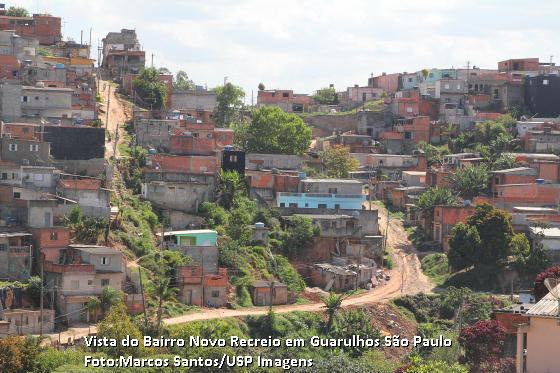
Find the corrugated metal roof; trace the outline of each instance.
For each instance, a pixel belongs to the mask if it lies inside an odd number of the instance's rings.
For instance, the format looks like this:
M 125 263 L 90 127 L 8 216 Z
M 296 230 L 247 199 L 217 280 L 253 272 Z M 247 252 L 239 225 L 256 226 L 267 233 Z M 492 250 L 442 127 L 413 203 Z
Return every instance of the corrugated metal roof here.
M 549 293 L 529 309 L 526 314 L 530 316 L 557 317 L 558 317 L 558 300 L 550 293 Z M 556 288 L 556 292 L 560 291 L 560 284 Z

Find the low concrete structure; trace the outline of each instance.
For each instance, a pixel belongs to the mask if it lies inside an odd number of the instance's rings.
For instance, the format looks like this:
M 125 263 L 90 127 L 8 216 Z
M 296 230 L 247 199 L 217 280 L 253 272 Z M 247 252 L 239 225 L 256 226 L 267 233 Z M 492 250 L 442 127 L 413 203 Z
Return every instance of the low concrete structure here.
M 55 311 L 52 309 L 44 308 L 42 311 L 42 328 L 41 325 L 41 310 L 36 309 L 17 308 L 19 309 L 8 309 L 2 310 L 0 324 L 5 323 L 3 328 L 0 329 L 0 338 L 4 338 L 10 335 L 35 335 L 41 332 L 46 333 L 50 333 L 54 331 L 54 327 Z
M 220 268 L 214 273 L 204 273 L 202 266 L 198 265 L 190 265 L 177 268 L 177 279 L 176 283 L 179 288 L 179 298 L 183 304 L 194 305 L 201 307 L 223 307 L 227 304 L 228 298 L 228 290 L 229 284 L 226 268 Z

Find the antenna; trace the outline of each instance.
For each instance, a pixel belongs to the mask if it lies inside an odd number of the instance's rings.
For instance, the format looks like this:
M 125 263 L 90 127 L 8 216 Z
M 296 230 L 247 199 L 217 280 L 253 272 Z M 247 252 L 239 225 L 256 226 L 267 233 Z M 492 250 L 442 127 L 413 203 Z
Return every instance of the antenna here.
M 560 315 L 560 279 L 558 278 L 547 278 L 544 280 L 544 284 L 549 291 L 549 295 L 550 294 L 556 299 L 558 303 L 557 306 L 557 312 L 559 317 Z

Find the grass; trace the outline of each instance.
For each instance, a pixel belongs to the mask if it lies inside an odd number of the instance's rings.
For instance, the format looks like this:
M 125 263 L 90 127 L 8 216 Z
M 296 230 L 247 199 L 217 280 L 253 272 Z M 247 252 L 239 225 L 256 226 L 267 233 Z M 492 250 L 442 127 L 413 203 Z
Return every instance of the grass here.
M 300 116 L 305 117 L 321 116 L 322 115 L 338 116 L 355 115 L 360 110 L 379 111 L 383 110 L 384 104 L 384 99 L 380 99 L 378 100 L 374 100 L 368 101 L 362 106 L 357 107 L 357 108 L 350 111 L 339 111 L 331 113 L 319 112 L 303 113 L 299 113 Z
M 199 307 L 192 305 L 186 305 L 181 303 L 173 302 L 166 302 L 163 306 L 163 313 L 165 317 L 173 317 L 180 316 L 197 312 L 201 311 Z
M 440 286 L 444 284 L 451 274 L 449 270 L 448 260 L 446 255 L 442 253 L 437 253 L 428 255 L 422 259 L 421 264 L 422 269 L 425 274 L 433 280 L 436 284 Z

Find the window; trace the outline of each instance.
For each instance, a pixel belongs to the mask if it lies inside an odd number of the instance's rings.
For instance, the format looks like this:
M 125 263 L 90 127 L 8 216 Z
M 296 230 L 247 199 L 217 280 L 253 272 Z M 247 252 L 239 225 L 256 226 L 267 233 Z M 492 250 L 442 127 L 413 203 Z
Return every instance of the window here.
M 39 96 L 35 96 L 35 100 L 38 101 L 39 100 Z
M 88 286 L 94 285 L 93 284 L 93 280 L 88 280 Z
M 58 232 L 54 231 L 51 231 L 50 234 L 50 240 L 58 240 Z
M 281 204 L 280 202 L 280 207 L 285 207 L 285 203 L 283 201 Z
M 444 88 L 446 89 L 450 89 L 450 85 L 448 84 L 444 84 Z
M 410 83 L 414 82 L 413 81 L 413 80 L 410 76 L 408 79 L 409 84 Z
M 337 192 L 337 188 L 328 188 L 328 193 L 332 194 L 336 194 Z
M 285 92 L 281 95 L 285 98 L 288 98 L 289 97 L 289 93 L 287 92 Z
M 9 146 L 9 151 L 17 151 L 17 144 L 13 143 L 10 143 Z
M 231 162 L 237 162 L 237 156 L 235 155 L 230 155 L 229 160 Z
M 1 176 L 1 180 L 7 180 L 7 173 L 2 173 Z
M 457 84 L 457 90 L 461 90 L 461 85 L 459 84 Z
M 297 208 L 298 206 L 298 204 L 296 203 L 289 203 L 289 207 L 292 207 Z
M 32 152 L 38 152 L 39 149 L 38 144 L 30 144 L 29 149 Z
M 413 108 L 411 107 L 407 107 L 406 110 L 407 113 L 412 113 L 413 112 Z
M 318 204 L 318 208 L 327 208 L 327 204 Z
M 218 291 L 212 291 L 211 293 L 211 297 L 214 298 L 218 298 L 220 296 L 220 292 Z
M 412 133 L 413 132 L 404 132 L 404 138 L 407 139 L 411 139 L 413 138 Z
M 109 286 L 110 282 L 110 280 L 108 279 L 101 279 L 101 286 L 104 287 Z
M 110 258 L 108 257 L 102 257 L 101 259 L 101 263 L 104 265 L 109 265 L 110 263 Z
M 23 128 L 22 131 L 25 135 L 26 134 L 29 132 L 29 128 Z
M 7 251 L 8 245 L 4 243 L 2 244 L 0 244 L 0 252 L 4 252 Z
M 340 204 L 335 204 L 335 209 L 340 209 Z
M 549 82 L 548 79 L 543 79 L 543 85 L 548 85 Z
M 20 199 L 21 197 L 21 196 L 20 192 L 14 192 L 13 194 L 13 198 L 16 199 Z
M 26 96 L 22 96 L 22 102 L 28 102 L 28 97 Z

